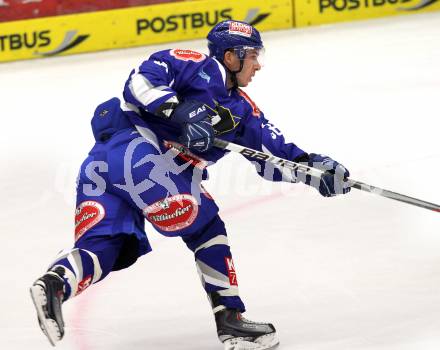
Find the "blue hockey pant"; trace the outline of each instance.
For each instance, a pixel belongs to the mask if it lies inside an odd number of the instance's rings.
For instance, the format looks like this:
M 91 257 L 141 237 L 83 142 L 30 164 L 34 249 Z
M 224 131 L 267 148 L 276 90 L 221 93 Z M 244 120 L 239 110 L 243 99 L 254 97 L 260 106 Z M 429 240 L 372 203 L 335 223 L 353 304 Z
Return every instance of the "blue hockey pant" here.
M 144 227 L 144 219 L 148 220 L 159 233 L 168 236 L 181 237 L 189 249 L 194 252 L 196 267 L 206 293 L 216 292 L 220 299 L 220 307 L 234 308 L 244 311 L 244 305 L 239 296 L 236 274 L 224 224 L 218 215 L 218 207 L 210 196 L 203 189 L 201 171 L 195 167 L 178 159 L 176 153 L 163 147 L 154 136 L 149 140 L 142 136 L 133 128 L 127 128 L 115 134 L 107 142 L 97 142 L 82 165 L 78 179 L 77 196 L 77 206 L 75 214 L 75 244 L 73 248 L 61 251 L 49 269 L 61 266 L 65 269 L 64 278 L 66 287 L 65 300 L 79 294 L 89 286 L 103 279 L 112 271 L 123 269 L 131 265 L 141 256 L 152 251 Z

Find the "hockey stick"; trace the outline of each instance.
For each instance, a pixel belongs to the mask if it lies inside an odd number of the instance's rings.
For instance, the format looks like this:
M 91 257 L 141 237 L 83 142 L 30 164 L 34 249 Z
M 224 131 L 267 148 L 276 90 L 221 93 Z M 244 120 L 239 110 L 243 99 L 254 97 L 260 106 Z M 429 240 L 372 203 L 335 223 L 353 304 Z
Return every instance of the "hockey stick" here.
M 216 138 L 214 141 L 214 145 L 218 148 L 238 153 L 252 159 L 269 162 L 275 165 L 315 177 L 320 177 L 324 172 L 320 170 L 303 164 L 297 163 L 281 158 L 262 152 Z M 384 189 L 366 184 L 362 182 L 351 179 L 348 180 L 351 186 L 356 189 L 368 192 L 402 202 L 430 210 L 437 212 L 440 212 L 440 205 L 435 204 Z

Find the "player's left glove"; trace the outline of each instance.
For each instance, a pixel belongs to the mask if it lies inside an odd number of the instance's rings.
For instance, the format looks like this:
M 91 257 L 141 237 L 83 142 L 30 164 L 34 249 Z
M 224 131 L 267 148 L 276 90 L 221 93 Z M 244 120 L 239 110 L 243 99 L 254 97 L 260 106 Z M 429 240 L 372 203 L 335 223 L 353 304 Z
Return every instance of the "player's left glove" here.
M 327 156 L 318 154 L 310 153 L 307 161 L 308 165 L 321 170 L 325 173 L 318 179 L 307 176 L 304 182 L 309 185 L 317 189 L 322 196 L 327 197 L 332 197 L 341 194 L 349 193 L 351 189 L 349 182 L 347 180 L 350 174 L 348 170 L 343 165 Z
M 206 152 L 213 146 L 214 134 L 214 130 L 211 123 L 211 117 L 206 106 L 202 103 L 197 101 L 185 101 L 178 105 L 171 116 L 171 120 L 181 126 L 181 135 L 179 139 L 184 146 L 200 152 Z

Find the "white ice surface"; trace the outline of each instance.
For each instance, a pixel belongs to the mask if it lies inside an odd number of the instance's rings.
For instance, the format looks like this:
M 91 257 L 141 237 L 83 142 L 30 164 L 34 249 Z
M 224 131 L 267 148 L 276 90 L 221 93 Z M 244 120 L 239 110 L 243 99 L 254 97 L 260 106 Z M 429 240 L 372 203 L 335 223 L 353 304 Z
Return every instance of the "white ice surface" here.
M 261 180 L 244 159 L 231 154 L 211 170 L 212 180 L 205 185 L 217 199 L 229 232 L 242 297 L 248 307 L 247 318 L 274 322 L 284 349 L 349 350 L 430 350 L 440 348 L 440 217 L 436 213 L 356 191 L 343 198 L 323 199 L 313 190 L 301 185 L 274 184 Z M 356 179 L 433 202 L 440 203 L 440 121 L 440 13 L 297 30 L 280 31 L 263 34 L 266 45 L 266 65 L 247 90 L 267 116 L 286 136 L 308 151 L 325 153 L 344 163 Z M 73 244 L 74 185 L 77 169 L 93 142 L 89 122 L 95 106 L 106 98 L 119 94 L 131 69 L 156 50 L 173 46 L 204 50 L 204 40 L 177 44 L 4 64 L 0 65 L 1 121 L 0 185 L 2 196 L 0 215 L 1 257 L 0 349 L 47 350 L 50 346 L 38 328 L 27 287 L 42 273 L 58 251 Z M 120 349 L 222 349 L 216 337 L 210 308 L 199 282 L 191 254 L 179 239 L 164 238 L 149 228 L 148 234 L 154 250 L 129 269 L 115 273 L 65 305 L 66 335 L 58 348 L 71 350 Z

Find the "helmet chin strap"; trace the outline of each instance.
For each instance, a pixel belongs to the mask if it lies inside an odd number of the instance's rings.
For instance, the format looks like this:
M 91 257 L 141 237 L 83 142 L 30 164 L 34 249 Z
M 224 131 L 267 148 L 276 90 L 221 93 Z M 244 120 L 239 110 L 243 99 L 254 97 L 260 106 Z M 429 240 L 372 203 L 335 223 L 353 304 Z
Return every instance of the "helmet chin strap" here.
M 224 67 L 229 74 L 230 77 L 233 84 L 232 88 L 238 88 L 238 83 L 236 75 L 242 71 L 244 63 L 244 60 L 240 59 L 240 67 L 238 70 L 234 71 L 233 71 L 226 66 L 223 61 L 221 62 Z

